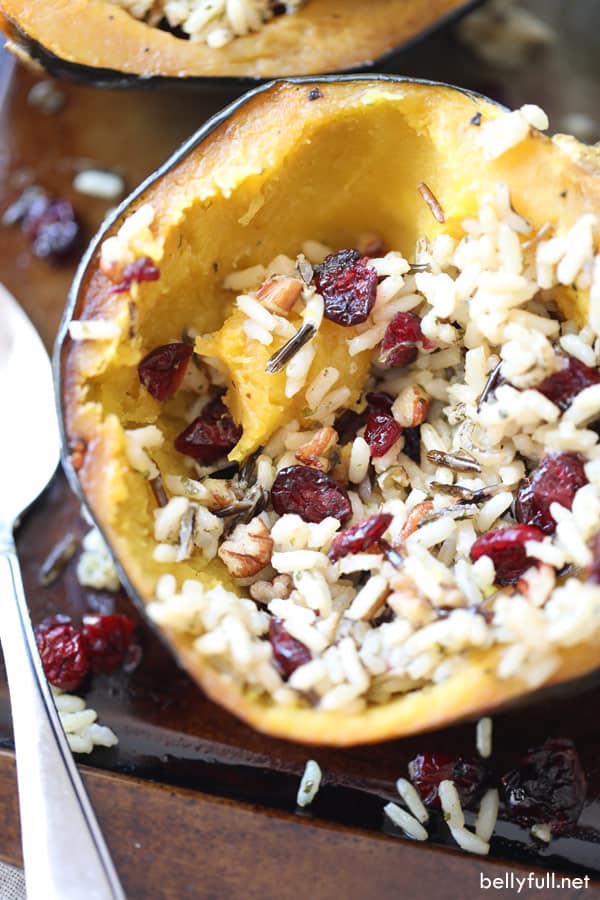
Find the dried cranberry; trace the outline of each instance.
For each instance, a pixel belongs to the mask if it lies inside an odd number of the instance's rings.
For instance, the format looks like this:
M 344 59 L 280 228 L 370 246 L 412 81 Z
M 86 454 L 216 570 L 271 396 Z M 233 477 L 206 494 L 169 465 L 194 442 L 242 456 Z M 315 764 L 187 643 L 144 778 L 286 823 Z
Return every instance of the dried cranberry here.
M 495 567 L 495 583 L 499 585 L 515 584 L 528 568 L 538 564 L 537 560 L 527 556 L 525 547 L 526 541 L 539 541 L 543 539 L 544 535 L 540 529 L 533 526 L 519 524 L 495 530 L 484 534 L 475 541 L 471 548 L 470 555 L 473 562 L 486 555 L 492 559 Z
M 545 457 L 529 478 L 523 481 L 519 487 L 515 505 L 515 516 L 518 522 L 536 526 L 546 534 L 552 534 L 556 529 L 556 523 L 550 512 L 550 505 L 555 502 L 570 510 L 577 490 L 588 483 L 584 468 L 585 460 L 579 453 L 566 452 Z
M 572 357 L 568 357 L 562 360 L 562 367 L 557 371 L 546 377 L 536 389 L 564 411 L 570 406 L 576 396 L 587 387 L 600 383 L 600 374 L 597 369 L 592 368 Z
M 312 658 L 311 654 L 307 647 L 288 633 L 280 619 L 271 618 L 269 625 L 269 639 L 273 649 L 273 655 L 278 668 L 283 678 L 287 680 L 297 668 L 309 662 Z
M 384 456 L 398 440 L 403 430 L 391 414 L 383 412 L 370 412 L 367 416 L 364 433 L 364 438 L 369 446 L 372 457 L 377 458 Z
M 59 613 L 47 617 L 35 627 L 35 634 L 50 630 L 58 625 L 71 624 L 72 620 L 70 616 Z
M 386 329 L 380 349 L 380 361 L 389 368 L 402 367 L 409 365 L 416 360 L 419 348 L 433 349 L 435 345 L 424 336 L 421 329 L 421 320 L 417 315 L 411 312 L 399 312 L 392 319 Z
M 340 445 L 344 445 L 354 439 L 359 429 L 364 426 L 366 418 L 366 413 L 358 413 L 350 409 L 346 409 L 336 419 L 333 426 L 337 432 Z
M 150 257 L 144 256 L 139 258 L 124 268 L 122 276 L 122 280 L 111 289 L 111 293 L 120 293 L 130 290 L 132 284 L 147 281 L 157 281 L 160 277 L 160 270 Z
M 454 782 L 463 807 L 467 808 L 472 805 L 480 798 L 486 781 L 487 773 L 485 767 L 477 760 L 459 758 L 455 759 L 448 755 L 435 753 L 424 753 L 419 755 L 409 763 L 408 767 L 411 780 L 417 789 L 425 805 L 431 808 L 440 808 L 438 789 L 441 782 L 445 780 L 450 780 Z
M 374 515 L 342 532 L 334 537 L 328 554 L 331 561 L 334 562 L 350 553 L 356 553 L 365 550 L 382 537 L 392 521 L 392 515 L 386 513 Z
M 587 789 L 585 776 L 573 742 L 567 739 L 553 738 L 547 740 L 542 746 L 529 750 L 517 767 L 503 775 L 501 780 L 504 791 L 505 804 L 509 814 L 521 824 L 528 827 L 537 823 L 548 824 L 554 834 L 560 834 L 569 831 L 577 822 L 583 808 Z
M 54 199 L 45 194 L 40 194 L 32 202 L 23 219 L 21 225 L 23 231 L 30 241 L 35 255 L 42 258 L 61 257 L 70 252 L 75 245 L 79 234 L 79 226 L 75 216 L 74 209 L 69 201 L 58 198 Z
M 593 584 L 600 585 L 600 530 L 594 537 L 592 543 L 592 555 L 593 557 L 591 565 L 588 572 L 588 580 Z
M 295 465 L 282 469 L 277 475 L 271 488 L 271 498 L 274 510 L 280 515 L 288 513 L 297 514 L 306 522 L 318 523 L 329 516 L 335 517 L 342 523 L 350 517 L 352 510 L 346 489 L 339 483 L 324 472 L 308 466 Z
M 362 258 L 357 250 L 343 250 L 326 257 L 322 264 L 314 267 L 314 282 L 319 293 L 323 296 L 325 317 L 343 326 L 353 326 L 365 322 L 375 302 L 378 279 L 376 271 L 370 264 L 367 257 Z
M 36 642 L 45 674 L 51 685 L 67 691 L 77 688 L 81 683 L 89 671 L 89 661 L 85 644 L 81 632 L 70 624 L 57 622 L 49 624 L 48 620 L 40 626 L 36 627 L 35 632 Z
M 82 635 L 92 671 L 106 673 L 112 672 L 119 668 L 124 662 L 132 642 L 136 626 L 135 622 L 127 616 L 122 614 L 104 615 L 95 615 L 89 614 L 84 616 L 83 621 Z
M 141 383 L 157 401 L 163 401 L 173 396 L 181 384 L 193 351 L 192 345 L 182 342 L 178 342 L 159 346 L 146 355 L 138 365 L 138 374 Z
M 370 392 L 366 394 L 366 399 L 368 406 L 368 412 L 385 412 L 390 413 L 393 405 L 393 397 L 389 394 L 385 392 Z
M 242 434 L 242 429 L 235 423 L 228 410 L 221 400 L 217 398 L 209 403 L 202 412 L 175 440 L 175 447 L 178 451 L 195 459 L 204 464 L 210 464 L 229 452 L 239 440 Z

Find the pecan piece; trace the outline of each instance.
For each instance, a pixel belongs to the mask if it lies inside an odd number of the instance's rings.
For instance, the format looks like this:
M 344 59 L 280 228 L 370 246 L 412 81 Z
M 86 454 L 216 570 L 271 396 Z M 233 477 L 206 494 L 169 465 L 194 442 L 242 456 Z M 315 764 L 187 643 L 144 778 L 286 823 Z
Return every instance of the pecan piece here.
M 326 426 L 319 429 L 310 441 L 298 448 L 295 455 L 297 460 L 303 464 L 317 468 L 327 472 L 331 466 L 334 455 L 332 452 L 338 441 L 338 435 L 336 430 L 330 426 Z
M 404 428 L 411 428 L 419 426 L 426 420 L 430 404 L 430 397 L 419 385 L 410 385 L 401 390 L 393 404 L 392 411 L 397 422 Z
M 249 587 L 250 596 L 258 603 L 266 605 L 273 599 L 286 599 L 291 595 L 293 588 L 292 578 L 287 574 L 277 575 L 272 581 L 260 581 L 256 582 Z
M 393 545 L 401 548 L 404 543 L 417 529 L 422 519 L 433 510 L 433 503 L 430 501 L 425 501 L 415 505 L 410 511 L 406 520 L 399 533 L 398 538 Z
M 263 283 L 256 293 L 255 299 L 273 313 L 285 315 L 290 311 L 301 295 L 304 284 L 299 279 L 288 276 L 275 276 Z
M 222 543 L 218 551 L 218 555 L 225 564 L 232 575 L 237 578 L 244 578 L 254 576 L 269 564 L 273 547 L 273 540 L 265 524 L 259 517 L 255 517 L 249 524 L 241 524 L 236 527 L 228 540 Z

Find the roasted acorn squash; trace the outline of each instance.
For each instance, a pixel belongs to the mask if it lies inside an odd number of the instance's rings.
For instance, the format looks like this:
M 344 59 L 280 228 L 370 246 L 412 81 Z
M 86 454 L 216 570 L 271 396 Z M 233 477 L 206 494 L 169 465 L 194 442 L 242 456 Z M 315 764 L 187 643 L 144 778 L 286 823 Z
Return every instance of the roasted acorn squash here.
M 375 0 L 371 5 L 358 0 L 310 0 L 296 14 L 277 16 L 258 32 L 239 37 L 226 46 L 216 49 L 180 37 L 137 20 L 117 5 L 99 0 L 69 0 L 59 3 L 25 2 L 21 0 L 1 0 L 0 5 L 0 23 L 9 39 L 9 47 L 20 56 L 41 64 L 57 77 L 69 77 L 104 86 L 137 86 L 148 83 L 166 84 L 170 82 L 204 83 L 207 78 L 230 79 L 258 79 L 380 67 L 388 56 L 434 27 L 440 25 L 474 5 L 474 0 Z
M 125 454 L 125 430 L 158 422 L 167 440 L 152 456 L 162 472 L 190 473 L 169 443 L 181 426 L 177 395 L 163 407 L 140 386 L 136 365 L 148 351 L 188 329 L 218 336 L 197 339 L 196 348 L 214 355 L 231 367 L 226 398 L 249 437 L 241 457 L 269 439 L 274 429 L 272 395 L 262 393 L 259 403 L 235 401 L 254 371 L 259 392 L 270 377 L 263 372 L 267 350 L 260 344 L 235 346 L 242 330 L 231 329 L 228 341 L 218 337 L 223 322 L 231 322 L 231 294 L 222 288 L 226 273 L 267 262 L 280 253 L 295 254 L 304 241 L 313 237 L 335 248 L 350 247 L 360 231 L 378 232 L 389 248 L 401 248 L 409 258 L 419 236 L 461 235 L 463 220 L 474 216 L 483 195 L 500 183 L 508 185 L 513 208 L 529 223 L 534 242 L 549 233 L 564 234 L 581 216 L 600 209 L 600 178 L 597 155 L 572 141 L 552 140 L 531 127 L 516 145 L 492 159 L 485 159 L 480 136 L 483 127 L 505 114 L 489 100 L 450 86 L 380 77 L 282 81 L 254 91 L 210 121 L 124 203 L 93 241 L 76 276 L 57 345 L 55 361 L 64 432 L 66 472 L 111 546 L 130 594 L 143 607 L 153 600 L 158 577 L 170 571 L 180 584 L 188 578 L 238 591 L 220 558 L 207 563 L 200 554 L 166 565 L 153 559 L 152 529 L 156 500 L 144 475 L 131 469 Z M 496 707 L 532 689 L 518 670 L 503 679 L 495 673 L 501 649 L 497 646 L 460 652 L 461 667 L 444 678 L 353 712 L 279 705 L 254 688 L 243 688 L 226 670 L 193 651 L 194 635 L 166 627 L 161 632 L 178 659 L 209 696 L 263 732 L 304 742 L 344 745 L 376 741 L 432 728 Z M 100 266 L 102 243 L 114 236 L 130 215 L 149 203 L 155 216 L 136 253 L 150 256 L 160 270 L 159 280 L 138 282 L 133 292 L 117 291 Z M 598 666 L 598 634 L 557 649 L 554 666 L 536 680 L 536 687 L 580 676 Z M 338 326 L 327 321 L 329 332 L 320 333 L 318 350 L 324 361 L 345 368 L 353 403 L 360 390 L 369 350 L 350 359 Z M 589 289 L 568 286 L 557 291 L 556 302 L 580 325 L 589 318 Z M 109 322 L 104 340 L 73 340 L 68 329 L 74 320 Z M 436 221 L 416 187 L 425 182 L 440 204 L 445 222 Z M 248 380 L 239 379 L 238 363 L 246 365 Z M 77 472 L 69 454 L 76 446 Z

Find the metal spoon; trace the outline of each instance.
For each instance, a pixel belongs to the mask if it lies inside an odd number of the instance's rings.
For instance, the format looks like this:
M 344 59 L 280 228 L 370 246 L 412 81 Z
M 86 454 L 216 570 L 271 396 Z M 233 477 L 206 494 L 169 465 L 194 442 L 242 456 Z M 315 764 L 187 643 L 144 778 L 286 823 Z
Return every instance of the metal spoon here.
M 26 602 L 12 533 L 21 515 L 47 485 L 59 461 L 59 435 L 54 403 L 50 362 L 36 330 L 12 296 L 0 285 L 0 599 L 0 636 L 10 691 L 16 756 L 24 866 L 28 900 L 126 900 L 123 891 L 64 734 L 39 660 Z

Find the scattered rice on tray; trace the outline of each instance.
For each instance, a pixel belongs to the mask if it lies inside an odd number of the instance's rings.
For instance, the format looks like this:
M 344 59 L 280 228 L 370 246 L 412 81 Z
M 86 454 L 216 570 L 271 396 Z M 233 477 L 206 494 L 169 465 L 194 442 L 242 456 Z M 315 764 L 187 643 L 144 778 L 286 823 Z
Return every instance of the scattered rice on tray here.
M 52 692 L 57 710 L 70 747 L 73 753 L 91 753 L 95 746 L 112 747 L 118 743 L 118 738 L 110 728 L 97 723 L 97 711 L 86 707 L 85 701 L 81 697 L 63 692 L 59 688 L 51 687 Z
M 393 802 L 389 802 L 384 808 L 384 813 L 395 825 L 403 830 L 406 836 L 423 842 L 429 838 L 427 832 L 416 818 Z
M 301 780 L 299 785 L 296 802 L 298 806 L 305 807 L 311 804 L 319 790 L 322 777 L 322 770 L 316 761 L 312 760 L 308 760 Z

